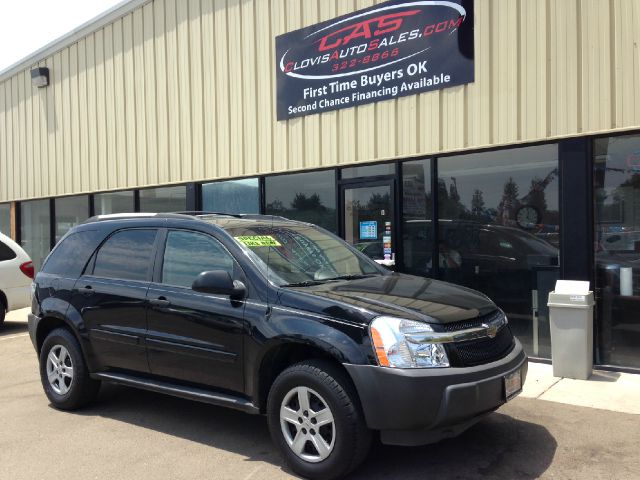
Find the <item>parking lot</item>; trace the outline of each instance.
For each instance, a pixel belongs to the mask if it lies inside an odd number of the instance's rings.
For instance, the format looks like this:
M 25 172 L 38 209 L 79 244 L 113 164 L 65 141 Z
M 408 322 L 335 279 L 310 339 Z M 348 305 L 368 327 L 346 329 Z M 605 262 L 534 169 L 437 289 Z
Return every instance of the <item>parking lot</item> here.
M 2 410 L 0 433 L 0 478 L 13 480 L 54 478 L 75 479 L 269 479 L 296 478 L 281 466 L 281 461 L 270 440 L 265 418 L 152 393 L 115 386 L 104 386 L 96 404 L 80 412 L 60 412 L 50 407 L 40 385 L 37 362 L 24 322 L 8 320 L 0 330 L 0 358 L 5 371 L 0 377 L 0 403 Z M 519 397 L 459 437 L 431 446 L 416 448 L 398 448 L 376 444 L 364 465 L 351 477 L 356 479 L 389 478 L 415 479 L 430 478 L 464 479 L 475 478 L 514 479 L 543 478 L 588 479 L 595 478 L 640 479 L 640 416 Z

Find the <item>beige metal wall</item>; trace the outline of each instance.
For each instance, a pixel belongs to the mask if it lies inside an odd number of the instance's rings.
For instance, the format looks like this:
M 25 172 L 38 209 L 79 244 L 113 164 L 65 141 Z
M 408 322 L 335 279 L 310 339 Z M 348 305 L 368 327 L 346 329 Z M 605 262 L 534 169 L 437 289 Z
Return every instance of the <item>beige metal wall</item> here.
M 0 201 L 275 172 L 429 154 L 581 134 L 640 127 L 640 0 L 475 0 L 475 82 L 469 85 L 282 122 L 275 121 L 274 36 L 374 4 L 374 0 L 155 0 L 40 62 L 51 69 L 51 86 L 41 89 L 32 88 L 28 69 L 0 83 Z

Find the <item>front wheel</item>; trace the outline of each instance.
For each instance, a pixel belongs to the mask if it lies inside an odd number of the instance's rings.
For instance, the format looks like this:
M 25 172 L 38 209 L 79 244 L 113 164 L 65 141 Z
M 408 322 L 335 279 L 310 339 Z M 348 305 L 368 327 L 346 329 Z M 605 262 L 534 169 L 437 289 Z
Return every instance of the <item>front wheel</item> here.
M 80 408 L 94 400 L 98 393 L 101 382 L 91 379 L 78 342 L 71 332 L 66 329 L 59 328 L 52 331 L 45 339 L 40 354 L 40 371 L 42 384 L 45 392 L 52 405 L 56 408 L 64 410 L 72 410 Z
M 372 436 L 365 424 L 356 392 L 346 374 L 332 363 L 318 360 L 299 363 L 288 368 L 279 375 L 273 385 L 269 394 L 267 409 L 270 434 L 291 469 L 306 478 L 331 480 L 343 477 L 358 466 L 365 458 L 369 450 Z

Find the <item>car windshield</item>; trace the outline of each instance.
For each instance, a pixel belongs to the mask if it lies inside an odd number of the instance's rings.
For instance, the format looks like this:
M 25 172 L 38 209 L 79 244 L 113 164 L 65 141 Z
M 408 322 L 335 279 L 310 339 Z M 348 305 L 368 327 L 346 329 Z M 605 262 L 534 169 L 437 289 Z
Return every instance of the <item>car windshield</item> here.
M 280 286 L 302 286 L 322 283 L 340 279 L 350 279 L 382 274 L 384 270 L 371 260 L 348 246 L 344 241 L 315 226 L 280 222 L 272 225 L 266 224 L 252 224 L 245 226 L 226 227 L 227 230 L 271 281 Z

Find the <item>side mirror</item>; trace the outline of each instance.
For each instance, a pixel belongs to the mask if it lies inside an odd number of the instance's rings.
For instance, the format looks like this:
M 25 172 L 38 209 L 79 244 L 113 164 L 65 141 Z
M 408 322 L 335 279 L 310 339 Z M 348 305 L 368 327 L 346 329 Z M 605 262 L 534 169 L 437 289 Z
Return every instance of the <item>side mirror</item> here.
M 203 293 L 223 295 L 227 295 L 232 299 L 238 300 L 244 298 L 246 291 L 245 285 L 239 281 L 233 281 L 229 273 L 223 270 L 205 271 L 198 275 L 192 285 L 192 290 Z

